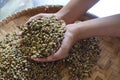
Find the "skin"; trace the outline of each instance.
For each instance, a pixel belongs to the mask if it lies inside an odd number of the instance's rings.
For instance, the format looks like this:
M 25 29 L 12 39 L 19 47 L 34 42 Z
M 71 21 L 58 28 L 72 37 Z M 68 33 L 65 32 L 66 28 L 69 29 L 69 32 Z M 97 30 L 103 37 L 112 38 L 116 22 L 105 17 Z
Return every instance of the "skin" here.
M 66 23 L 67 24 L 68 24 L 72 23 L 76 20 L 81 16 L 90 8 L 96 3 L 100 0 L 70 0 L 70 2 L 60 10 L 56 13 L 52 14 L 41 13 L 32 17 L 28 20 L 28 22 L 32 20 L 33 19 L 38 19 L 45 16 L 46 17 L 50 17 L 54 15 L 55 16 L 60 19 L 64 20 Z
M 103 18 L 99 18 L 86 21 L 78 23 L 72 23 L 76 20 L 83 14 L 99 0 L 71 0 L 70 2 L 59 11 L 56 13 L 52 14 L 48 14 L 44 13 L 36 15 L 30 18 L 29 21 L 33 19 L 37 19 L 46 16 L 44 17 L 56 16 L 56 17 L 65 21 L 67 25 L 66 28 L 67 29 L 64 36 L 65 36 L 65 37 L 62 42 L 62 44 L 58 51 L 52 55 L 46 58 L 31 58 L 35 61 L 40 62 L 49 62 L 59 60 L 64 58 L 68 56 L 69 55 L 69 51 L 75 42 L 79 41 L 78 40 L 87 38 L 97 36 L 105 36 L 120 37 L 120 14 L 114 15 L 107 17 Z

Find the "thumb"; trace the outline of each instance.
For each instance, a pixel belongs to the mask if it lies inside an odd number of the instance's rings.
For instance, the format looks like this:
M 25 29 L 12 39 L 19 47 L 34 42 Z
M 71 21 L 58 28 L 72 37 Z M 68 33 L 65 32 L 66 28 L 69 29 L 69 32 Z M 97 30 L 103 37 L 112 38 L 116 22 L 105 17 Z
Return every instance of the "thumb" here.
M 74 43 L 74 40 L 70 33 L 66 33 L 65 36 L 64 41 L 63 39 L 62 44 L 58 51 L 54 54 L 46 58 L 37 58 L 33 59 L 34 61 L 41 62 L 49 62 L 59 60 L 64 58 L 68 56 L 70 54 L 68 54 L 70 49 Z
M 32 17 L 24 24 L 26 24 L 33 20 L 42 18 L 44 16 L 36 16 L 38 15 Z
M 49 61 L 54 61 L 65 58 L 66 57 L 69 55 L 69 51 L 73 44 L 74 44 L 73 41 L 72 37 L 71 36 L 67 36 L 70 35 L 71 34 L 65 35 L 65 37 L 60 48 L 59 49 L 56 53 L 52 55 L 47 58 Z

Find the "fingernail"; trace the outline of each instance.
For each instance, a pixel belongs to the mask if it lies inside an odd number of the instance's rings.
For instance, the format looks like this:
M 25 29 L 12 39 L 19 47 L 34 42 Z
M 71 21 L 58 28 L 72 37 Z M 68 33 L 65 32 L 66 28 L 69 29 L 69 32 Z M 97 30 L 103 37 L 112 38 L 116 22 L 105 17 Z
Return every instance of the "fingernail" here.
M 32 59 L 34 59 L 34 57 L 29 57 Z
M 17 34 L 18 36 L 22 36 L 23 31 L 22 33 L 22 31 Z

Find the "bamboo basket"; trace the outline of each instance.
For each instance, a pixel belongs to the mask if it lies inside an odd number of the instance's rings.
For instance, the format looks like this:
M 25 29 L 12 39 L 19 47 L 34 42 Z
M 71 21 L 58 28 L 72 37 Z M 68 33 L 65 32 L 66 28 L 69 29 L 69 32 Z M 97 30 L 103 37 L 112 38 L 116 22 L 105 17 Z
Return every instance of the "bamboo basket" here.
M 120 38 L 112 37 L 100 37 L 100 42 L 99 46 L 101 50 L 100 58 L 99 59 L 96 64 L 92 69 L 92 73 L 90 78 L 86 79 L 89 80 L 120 80 Z M 27 21 L 30 17 L 39 13 L 54 13 L 61 9 L 63 7 L 61 6 L 39 6 L 41 7 L 31 8 L 33 9 L 24 10 L 13 15 L 7 18 L 1 22 L 0 23 L 0 41 L 4 39 L 6 34 L 11 33 L 15 31 L 19 31 L 19 30 L 16 26 L 23 24 Z M 79 20 L 83 20 L 82 21 L 91 19 L 96 18 L 97 18 L 96 16 L 86 13 L 86 14 L 82 16 Z

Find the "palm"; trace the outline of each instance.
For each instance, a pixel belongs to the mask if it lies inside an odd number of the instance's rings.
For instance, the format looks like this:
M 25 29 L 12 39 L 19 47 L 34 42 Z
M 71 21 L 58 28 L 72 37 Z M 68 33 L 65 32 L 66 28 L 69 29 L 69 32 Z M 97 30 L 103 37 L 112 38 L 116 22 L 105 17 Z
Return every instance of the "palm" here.
M 64 36 L 64 38 L 62 42 L 62 44 L 58 51 L 54 54 L 46 58 L 33 58 L 34 61 L 41 62 L 48 62 L 55 61 L 61 59 L 62 59 L 68 56 L 70 54 L 68 54 L 70 49 L 74 42 L 75 41 L 72 34 L 69 30 L 70 27 L 68 27 L 66 32 Z
M 55 16 L 55 14 L 49 14 L 45 13 L 41 13 L 39 14 L 38 14 L 34 16 L 31 17 L 26 23 L 30 22 L 30 21 L 35 19 L 39 19 L 43 17 L 48 17 Z M 56 15 L 56 17 L 57 17 L 57 16 Z

